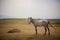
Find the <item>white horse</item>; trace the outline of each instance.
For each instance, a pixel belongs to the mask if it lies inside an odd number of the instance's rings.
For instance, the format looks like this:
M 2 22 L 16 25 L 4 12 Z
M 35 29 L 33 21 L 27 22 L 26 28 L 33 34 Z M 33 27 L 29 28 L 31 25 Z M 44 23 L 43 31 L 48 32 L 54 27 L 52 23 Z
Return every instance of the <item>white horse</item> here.
M 39 26 L 43 26 L 45 30 L 44 36 L 45 34 L 46 36 L 47 29 L 48 31 L 48 35 L 50 35 L 50 30 L 48 26 L 48 24 L 50 24 L 48 20 L 40 19 L 41 20 L 37 19 L 33 19 L 32 17 L 28 17 L 28 21 L 29 25 L 31 22 L 33 24 L 35 28 L 36 34 L 37 36 L 37 27 Z M 52 26 L 52 25 L 51 24 L 51 26 Z

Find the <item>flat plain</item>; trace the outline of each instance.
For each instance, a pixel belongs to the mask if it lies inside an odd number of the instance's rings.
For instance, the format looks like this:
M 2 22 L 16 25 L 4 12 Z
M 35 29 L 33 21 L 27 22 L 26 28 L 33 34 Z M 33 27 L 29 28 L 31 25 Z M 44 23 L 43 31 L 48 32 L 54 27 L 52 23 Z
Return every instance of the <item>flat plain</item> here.
M 28 22 L 27 19 L 0 19 L 0 40 L 60 40 L 60 19 L 49 19 L 49 20 L 53 26 L 55 27 L 56 29 L 53 28 L 53 27 L 50 27 L 50 25 L 49 25 L 49 28 L 50 28 L 50 33 L 51 33 L 50 37 L 48 36 L 48 34 L 46 34 L 45 38 L 43 35 L 44 34 L 44 28 L 43 27 L 38 27 L 37 29 L 38 29 L 38 36 L 36 37 L 36 35 L 35 35 L 35 28 L 34 27 L 33 24 L 28 24 Z M 17 29 L 20 30 L 20 32 L 15 32 L 15 33 L 8 33 L 8 31 L 12 30 L 12 29 Z M 47 33 L 48 33 L 48 32 Z

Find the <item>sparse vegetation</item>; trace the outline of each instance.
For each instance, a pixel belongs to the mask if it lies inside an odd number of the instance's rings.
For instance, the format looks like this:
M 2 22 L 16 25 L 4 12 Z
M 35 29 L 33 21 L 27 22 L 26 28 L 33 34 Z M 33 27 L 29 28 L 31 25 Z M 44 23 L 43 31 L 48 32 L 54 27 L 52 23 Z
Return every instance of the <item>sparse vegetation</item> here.
M 0 19 L 0 40 L 36 40 L 35 31 L 35 30 L 32 24 L 28 24 L 27 20 L 25 19 Z M 44 31 L 43 27 L 38 27 L 38 34 L 37 39 L 39 40 L 60 40 L 60 21 L 56 20 L 54 20 L 56 21 L 52 20 L 51 21 L 49 20 L 51 23 L 56 26 L 56 30 L 50 27 L 51 32 L 51 36 L 50 37 L 46 36 L 45 39 L 44 39 L 43 35 Z M 22 31 L 18 33 L 6 33 L 10 30 L 12 30 L 13 29 L 18 29 Z M 55 22 L 55 23 L 54 24 L 54 22 Z M 57 23 L 56 24 L 56 22 L 57 22 Z M 49 38 L 50 39 L 48 39 L 48 38 Z

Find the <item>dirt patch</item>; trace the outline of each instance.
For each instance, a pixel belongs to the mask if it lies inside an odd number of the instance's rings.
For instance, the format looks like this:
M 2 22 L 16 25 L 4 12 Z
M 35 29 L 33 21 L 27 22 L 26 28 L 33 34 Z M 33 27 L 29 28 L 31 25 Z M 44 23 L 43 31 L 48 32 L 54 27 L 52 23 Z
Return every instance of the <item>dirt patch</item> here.
M 18 33 L 22 31 L 18 29 L 11 29 L 13 30 L 9 30 L 8 33 Z

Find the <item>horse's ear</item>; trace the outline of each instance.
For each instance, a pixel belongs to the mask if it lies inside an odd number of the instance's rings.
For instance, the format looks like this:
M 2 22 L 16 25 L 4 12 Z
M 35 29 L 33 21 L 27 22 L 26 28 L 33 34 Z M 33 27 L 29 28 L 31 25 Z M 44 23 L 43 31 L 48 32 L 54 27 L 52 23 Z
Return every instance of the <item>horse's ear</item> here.
M 32 19 L 32 17 L 28 17 L 31 19 Z
M 33 18 L 31 17 L 27 17 L 31 19 Z

